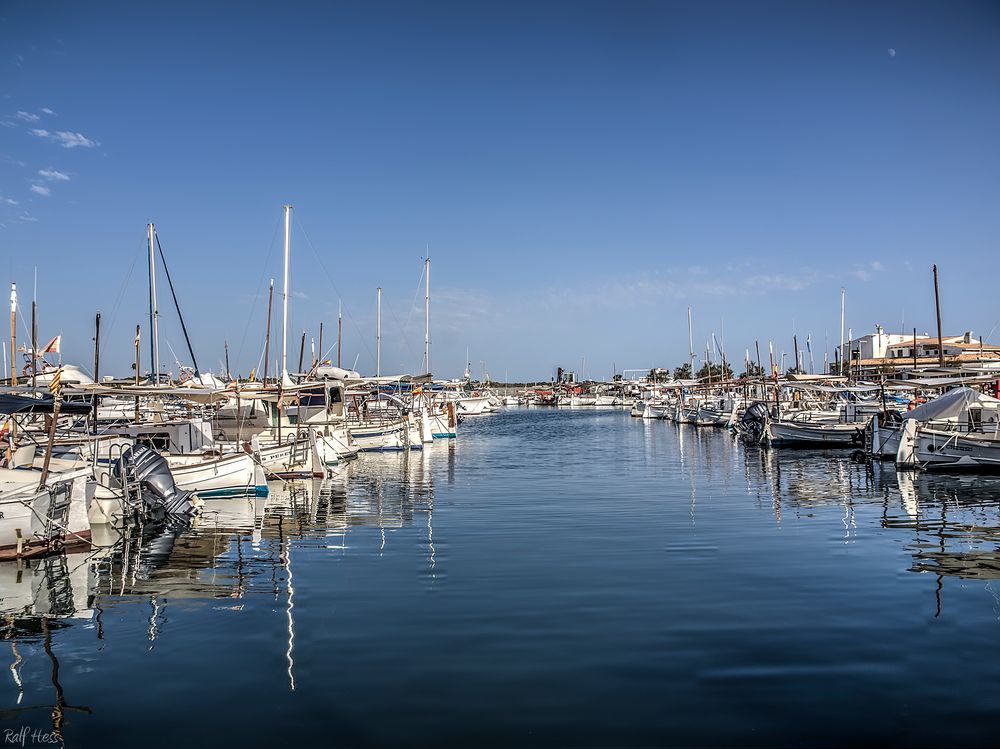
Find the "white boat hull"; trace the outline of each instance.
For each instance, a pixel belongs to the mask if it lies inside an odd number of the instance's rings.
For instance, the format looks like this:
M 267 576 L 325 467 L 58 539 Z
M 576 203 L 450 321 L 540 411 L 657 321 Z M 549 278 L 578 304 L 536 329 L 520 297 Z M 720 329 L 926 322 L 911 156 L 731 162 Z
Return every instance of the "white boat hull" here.
M 244 453 L 237 453 L 205 460 L 196 455 L 184 456 L 165 456 L 178 489 L 194 491 L 201 499 L 251 494 L 264 497 L 268 492 L 266 483 L 260 483 L 256 463 L 251 455 Z
M 17 487 L 5 482 L 4 490 L 0 496 L 0 560 L 46 553 L 58 545 L 69 546 L 88 543 L 91 535 L 88 507 L 93 495 L 95 484 L 90 479 L 90 469 L 84 469 L 50 476 L 46 486 L 42 491 L 37 491 L 38 473 L 30 472 L 30 479 Z
M 773 421 L 768 424 L 769 438 L 772 445 L 794 445 L 847 448 L 854 446 L 860 448 L 863 444 L 863 437 L 859 439 L 863 425 L 857 424 L 817 424 Z
M 401 419 L 390 422 L 357 425 L 349 427 L 351 439 L 360 451 L 396 451 L 408 449 L 410 441 L 408 431 L 408 425 L 406 419 Z
M 921 468 L 981 471 L 1000 471 L 1000 440 L 988 438 L 984 435 L 950 433 L 946 431 L 918 428 L 915 439 L 914 449 L 917 463 Z

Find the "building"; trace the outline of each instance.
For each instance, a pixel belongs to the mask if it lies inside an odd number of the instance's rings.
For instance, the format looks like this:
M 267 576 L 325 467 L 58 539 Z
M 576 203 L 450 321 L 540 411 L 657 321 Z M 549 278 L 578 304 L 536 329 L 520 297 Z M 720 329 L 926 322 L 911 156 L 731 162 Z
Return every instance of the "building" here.
M 850 340 L 839 347 L 840 355 L 840 361 L 850 361 L 887 358 L 890 347 L 908 344 L 912 345 L 915 335 L 896 333 L 897 334 L 886 333 L 882 326 L 876 325 L 874 333 Z M 918 341 L 928 339 L 928 335 L 916 336 Z
M 987 372 L 1000 370 L 1000 346 L 985 343 L 973 337 L 972 331 L 956 336 L 944 336 L 940 339 L 926 335 L 887 334 L 879 325 L 874 333 L 848 342 L 841 351 L 847 351 L 847 361 L 855 372 L 862 375 L 881 374 L 898 374 L 904 371 L 938 366 L 940 361 L 939 353 L 942 349 L 946 367 Z

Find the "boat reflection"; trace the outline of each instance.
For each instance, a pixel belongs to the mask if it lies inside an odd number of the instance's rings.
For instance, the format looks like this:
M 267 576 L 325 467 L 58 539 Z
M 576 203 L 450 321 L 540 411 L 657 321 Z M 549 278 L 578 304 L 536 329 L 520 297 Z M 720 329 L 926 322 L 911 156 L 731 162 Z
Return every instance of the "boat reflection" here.
M 269 595 L 284 603 L 282 614 L 287 634 L 288 687 L 294 691 L 295 581 L 296 558 L 304 548 L 346 552 L 349 535 L 356 528 L 379 528 L 379 551 L 386 549 L 386 530 L 411 526 L 419 515 L 425 516 L 429 568 L 433 577 L 436 560 L 432 523 L 434 470 L 454 471 L 454 450 L 444 449 L 368 455 L 343 467 L 323 481 L 274 482 L 267 498 L 243 497 L 209 500 L 194 523 L 181 527 L 95 527 L 94 542 L 100 548 L 90 551 L 0 563 L 0 612 L 4 619 L 0 637 L 11 646 L 11 673 L 19 689 L 18 706 L 0 712 L 5 721 L 16 719 L 25 690 L 19 673 L 24 659 L 18 643 L 42 640 L 51 663 L 55 704 L 42 706 L 51 712 L 53 730 L 62 739 L 62 713 L 68 708 L 58 681 L 58 663 L 51 651 L 53 635 L 77 622 L 92 624 L 98 639 L 105 639 L 104 618 L 109 609 L 141 607 L 150 649 L 168 625 L 167 606 L 186 599 L 225 600 L 225 611 L 243 611 L 242 599 L 253 593 Z
M 47 729 L 37 729 L 49 735 L 48 743 L 65 744 L 63 732 L 66 713 L 70 711 L 92 714 L 90 707 L 69 704 L 60 681 L 60 662 L 53 649 L 53 636 L 59 631 L 70 626 L 74 620 L 90 621 L 93 616 L 93 576 L 92 554 L 80 552 L 29 560 L 25 559 L 0 563 L 0 614 L 3 618 L 0 636 L 9 646 L 9 671 L 17 693 L 14 706 L 0 708 L 0 720 L 6 724 L 29 724 L 38 728 L 39 714 L 47 714 Z M 40 642 L 48 664 L 48 683 L 39 685 L 27 683 L 26 673 L 35 669 L 24 669 L 31 653 L 37 651 L 31 645 Z M 48 699 L 42 704 L 25 704 L 25 694 L 44 693 Z
M 936 608 L 939 615 L 944 578 L 991 580 L 1000 578 L 1000 476 L 897 471 L 891 464 L 858 464 L 845 457 L 819 459 L 814 455 L 752 449 L 745 453 L 745 469 L 748 487 L 756 487 L 758 498 L 772 502 L 776 518 L 780 521 L 783 511 L 801 517 L 810 517 L 818 507 L 838 507 L 843 508 L 846 535 L 851 538 L 856 530 L 854 512 L 866 506 L 878 510 L 881 528 L 910 533 L 911 539 L 904 547 L 912 558 L 909 571 L 937 575 Z
M 888 504 L 883 519 L 883 527 L 909 530 L 913 535 L 913 540 L 908 546 L 914 557 L 913 570 L 969 579 L 1000 579 L 1000 476 L 950 475 L 881 470 L 876 475 L 888 494 L 898 496 L 898 503 Z

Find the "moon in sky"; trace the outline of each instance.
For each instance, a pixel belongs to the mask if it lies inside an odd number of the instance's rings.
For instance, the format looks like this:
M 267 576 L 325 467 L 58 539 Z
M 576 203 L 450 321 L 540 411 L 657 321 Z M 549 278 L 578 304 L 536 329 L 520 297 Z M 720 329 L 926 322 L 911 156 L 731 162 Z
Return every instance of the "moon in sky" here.
M 896 50 L 893 48 L 888 49 L 888 51 L 889 57 L 895 57 L 896 55 Z

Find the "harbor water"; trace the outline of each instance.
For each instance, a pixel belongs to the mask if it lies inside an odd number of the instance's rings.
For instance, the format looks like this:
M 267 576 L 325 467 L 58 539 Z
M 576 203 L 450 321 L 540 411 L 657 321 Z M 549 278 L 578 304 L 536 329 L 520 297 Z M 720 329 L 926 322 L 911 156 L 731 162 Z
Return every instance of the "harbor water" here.
M 635 419 L 622 410 L 513 408 L 464 421 L 457 440 L 438 440 L 421 452 L 363 455 L 323 482 L 271 483 L 268 498 L 209 500 L 196 528 L 139 540 L 114 557 L 80 553 L 0 566 L 0 595 L 5 613 L 0 648 L 0 731 L 56 732 L 67 746 L 203 746 L 238 743 L 259 746 L 717 746 L 992 744 L 1000 721 L 1000 478 L 913 474 L 851 462 L 850 451 L 748 449 L 724 430 Z M 17 615 L 22 600 L 30 603 L 76 614 L 56 617 Z

